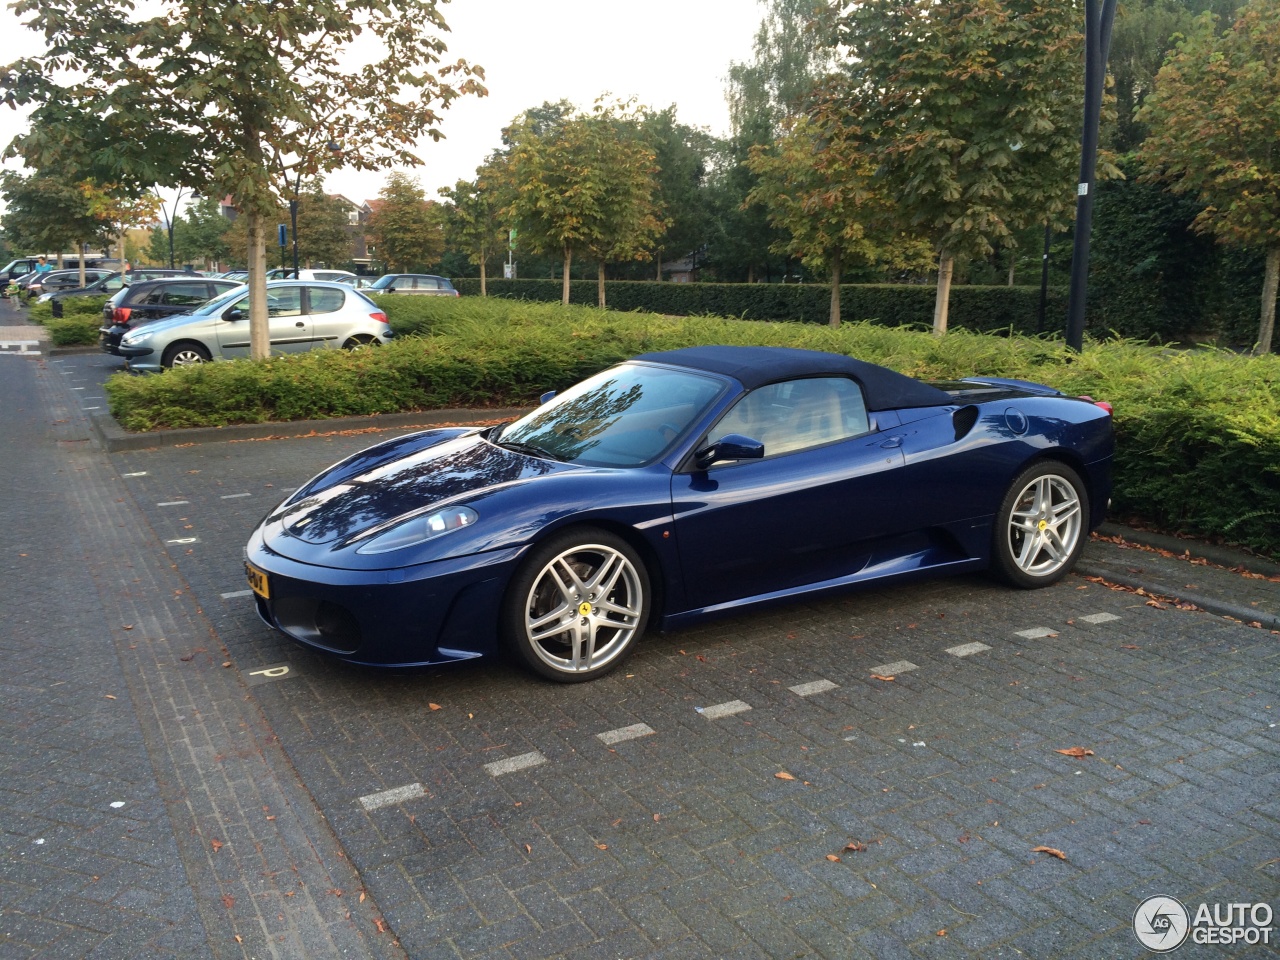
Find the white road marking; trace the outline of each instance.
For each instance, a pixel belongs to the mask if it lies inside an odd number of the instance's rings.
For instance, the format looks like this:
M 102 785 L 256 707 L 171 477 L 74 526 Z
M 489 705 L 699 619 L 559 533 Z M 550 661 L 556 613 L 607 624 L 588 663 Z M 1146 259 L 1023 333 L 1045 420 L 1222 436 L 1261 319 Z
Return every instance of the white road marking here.
M 548 762 L 547 758 L 540 751 L 533 751 L 528 753 L 483 765 L 485 769 L 491 776 L 495 777 L 537 766 Z
M 177 501 L 161 502 L 156 504 L 157 507 L 168 507 L 182 505 L 190 505 L 190 500 L 178 500 Z
M 253 590 L 249 589 L 231 592 L 224 593 L 220 594 L 222 599 L 235 599 L 253 595 Z
M 248 497 L 253 494 L 247 492 L 238 493 L 227 495 L 222 495 L 219 499 L 230 499 Z
M 890 676 L 912 671 L 919 669 L 919 666 L 909 661 L 904 660 L 877 666 L 871 668 L 870 673 L 877 674 L 884 676 Z
M 655 734 L 654 730 L 645 723 L 639 723 L 608 731 L 598 734 L 597 738 L 607 745 L 611 745 L 633 739 Z
M 947 649 L 945 652 L 957 657 L 965 657 L 990 650 L 991 647 L 980 642 L 971 642 L 971 643 L 960 645 Z
M 723 703 L 703 708 L 696 708 L 706 719 L 716 719 L 751 710 L 751 706 L 740 699 Z
M 372 811 L 387 806 L 398 804 L 424 795 L 425 791 L 421 783 L 415 783 L 360 797 L 359 801 L 366 811 Z
M 822 679 L 789 687 L 790 691 L 802 697 L 806 697 L 817 694 L 830 691 L 838 688 L 838 684 L 826 679 Z
M 1081 617 L 1078 619 L 1091 624 L 1099 624 L 1122 619 L 1117 615 L 1105 612 Z
M 1058 631 L 1045 627 L 1038 627 L 1016 632 L 1016 635 L 1028 639 L 1037 639 L 1056 635 Z

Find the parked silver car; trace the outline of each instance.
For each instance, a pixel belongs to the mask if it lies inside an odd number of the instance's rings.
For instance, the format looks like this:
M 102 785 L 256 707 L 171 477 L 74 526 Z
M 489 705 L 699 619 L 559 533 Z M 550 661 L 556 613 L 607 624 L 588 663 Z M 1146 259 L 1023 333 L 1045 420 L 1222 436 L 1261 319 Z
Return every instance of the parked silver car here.
M 385 313 L 362 293 L 343 283 L 314 281 L 272 281 L 267 284 L 270 348 L 273 355 L 322 348 L 350 348 L 388 343 L 394 337 Z M 117 350 L 131 370 L 149 372 L 213 360 L 248 358 L 250 353 L 249 289 L 244 284 L 188 313 L 144 323 L 124 335 Z

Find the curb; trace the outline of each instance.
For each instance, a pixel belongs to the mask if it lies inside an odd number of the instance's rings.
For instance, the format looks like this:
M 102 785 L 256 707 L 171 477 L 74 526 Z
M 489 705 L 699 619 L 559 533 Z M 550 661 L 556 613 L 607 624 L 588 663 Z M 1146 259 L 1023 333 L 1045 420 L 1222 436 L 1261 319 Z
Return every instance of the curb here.
M 1280 630 L 1280 616 L 1201 594 L 1172 588 L 1149 579 L 1134 576 L 1117 571 L 1107 566 L 1086 562 L 1079 562 L 1074 571 L 1078 575 L 1100 577 L 1109 582 L 1132 589 L 1141 589 L 1197 606 L 1210 613 L 1248 623 L 1259 623 L 1262 627 L 1272 630 Z
M 109 413 L 92 413 L 90 419 L 92 428 L 104 450 L 110 453 L 207 443 L 298 437 L 353 431 L 381 429 L 424 428 L 514 419 L 526 413 L 528 408 L 498 408 L 483 410 L 467 408 L 304 421 L 273 422 L 215 427 L 162 430 L 145 433 L 126 432 Z
M 1244 567 L 1252 572 L 1273 576 L 1280 575 L 1280 564 L 1242 549 L 1154 532 L 1136 529 L 1112 522 L 1104 522 L 1096 532 L 1106 536 L 1118 536 L 1128 541 L 1171 552 L 1180 555 L 1189 552 L 1191 556 L 1205 559 L 1227 568 Z

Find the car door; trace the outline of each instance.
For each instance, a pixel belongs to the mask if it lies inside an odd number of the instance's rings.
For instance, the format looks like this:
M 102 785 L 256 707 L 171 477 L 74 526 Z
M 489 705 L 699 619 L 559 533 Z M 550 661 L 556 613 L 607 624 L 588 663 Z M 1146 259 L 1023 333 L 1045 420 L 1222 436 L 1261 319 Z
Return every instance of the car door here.
M 678 548 L 689 609 L 699 609 L 852 575 L 865 566 L 876 541 L 902 529 L 895 473 L 903 462 L 898 439 L 877 431 L 877 416 L 867 414 L 860 387 L 847 377 L 786 381 L 761 387 L 743 396 L 709 432 L 699 448 L 733 433 L 764 443 L 763 459 L 716 464 L 705 470 L 687 469 L 673 475 L 672 495 Z
M 302 286 L 287 286 L 267 290 L 270 350 L 273 355 L 309 349 L 311 344 L 310 324 L 302 309 Z M 250 355 L 249 297 L 245 295 L 225 310 L 217 329 L 219 346 L 222 356 L 227 359 L 246 358 Z
M 332 287 L 306 286 L 307 318 L 311 326 L 311 335 L 315 346 L 339 346 L 350 334 L 350 317 L 343 313 L 343 308 L 346 302 L 346 296 L 343 290 Z
M 190 310 L 209 300 L 209 287 L 204 281 L 186 281 L 184 282 L 158 284 L 139 306 L 137 312 L 138 317 L 150 318 L 167 317 Z

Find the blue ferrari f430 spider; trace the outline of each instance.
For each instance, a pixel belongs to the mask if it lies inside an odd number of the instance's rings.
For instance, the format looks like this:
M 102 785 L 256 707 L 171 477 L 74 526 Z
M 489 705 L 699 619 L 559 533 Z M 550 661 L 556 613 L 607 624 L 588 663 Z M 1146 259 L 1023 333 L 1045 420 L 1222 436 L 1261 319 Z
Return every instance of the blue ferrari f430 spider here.
M 431 429 L 378 444 L 329 468 L 287 498 L 252 534 L 246 553 L 248 575 L 262 619 L 295 640 L 353 663 L 418 667 L 490 655 L 505 645 L 543 677 L 566 682 L 594 679 L 617 667 L 648 627 L 669 629 L 714 615 L 865 584 L 989 568 L 1019 588 L 1051 585 L 1073 567 L 1091 530 L 1102 521 L 1110 494 L 1113 435 L 1109 406 L 1031 383 L 987 377 L 928 384 L 840 354 L 763 347 L 700 347 L 637 356 L 556 395 L 519 420 L 496 427 Z

